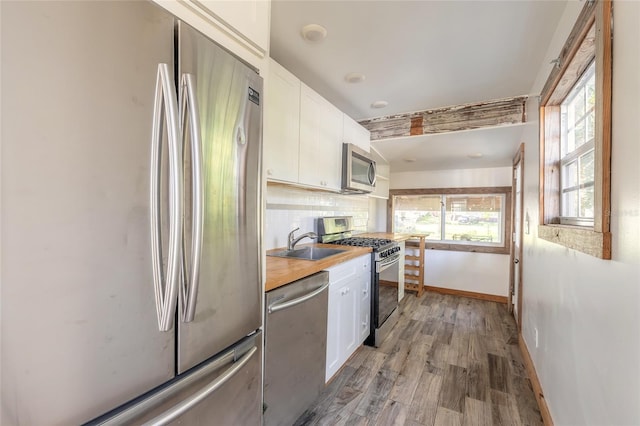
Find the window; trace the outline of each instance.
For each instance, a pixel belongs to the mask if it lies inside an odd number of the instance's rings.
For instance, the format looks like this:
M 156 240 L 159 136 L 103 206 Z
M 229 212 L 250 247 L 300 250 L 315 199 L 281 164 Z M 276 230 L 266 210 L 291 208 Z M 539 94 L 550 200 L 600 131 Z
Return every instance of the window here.
M 594 208 L 593 204 L 594 194 L 594 154 L 595 116 L 595 62 L 592 62 L 585 73 L 561 104 L 561 169 L 561 211 L 560 220 L 562 224 L 581 225 L 593 226 Z
M 511 187 L 492 188 L 415 189 L 390 191 L 389 206 L 390 210 L 388 215 L 390 228 L 394 232 L 412 234 L 426 235 L 427 248 L 494 253 L 509 253 L 510 241 L 510 233 L 506 231 L 510 222 L 511 196 Z
M 611 1 L 594 0 L 586 3 L 549 77 L 541 94 L 540 115 L 540 223 L 537 237 L 604 259 L 611 259 L 611 238 L 609 224 L 610 194 L 611 124 Z

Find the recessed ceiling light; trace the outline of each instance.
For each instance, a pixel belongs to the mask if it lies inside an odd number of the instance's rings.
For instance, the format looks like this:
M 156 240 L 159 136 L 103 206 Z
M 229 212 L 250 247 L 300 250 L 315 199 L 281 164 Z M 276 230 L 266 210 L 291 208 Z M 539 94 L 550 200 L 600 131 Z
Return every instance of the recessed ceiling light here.
M 345 81 L 349 83 L 359 83 L 364 81 L 366 77 L 364 74 L 354 72 L 350 72 L 352 73 L 348 73 L 345 77 Z
M 417 159 L 415 158 L 406 158 L 402 160 L 406 161 L 404 162 L 412 163 L 417 161 Z
M 385 108 L 388 104 L 388 102 L 387 101 L 379 100 L 380 101 L 376 101 L 371 104 L 371 108 L 377 108 L 375 109 Z
M 306 40 L 313 43 L 321 42 L 327 35 L 327 30 L 322 26 L 318 24 L 309 24 L 302 27 L 301 32 L 302 37 Z
M 482 153 L 471 153 L 473 154 L 468 154 L 467 157 L 473 159 L 478 159 L 484 156 L 483 155 Z

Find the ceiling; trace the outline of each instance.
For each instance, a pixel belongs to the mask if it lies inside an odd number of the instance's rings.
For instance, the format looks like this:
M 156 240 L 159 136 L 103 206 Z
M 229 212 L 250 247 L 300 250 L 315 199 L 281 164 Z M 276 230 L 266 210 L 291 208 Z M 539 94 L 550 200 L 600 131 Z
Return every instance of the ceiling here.
M 473 1 L 308 1 L 272 0 L 271 37 L 270 54 L 274 59 L 339 108 L 356 120 L 529 94 L 539 71 L 549 43 L 566 5 L 566 1 L 524 0 L 492 1 L 477 0 Z M 511 126 L 503 129 L 488 129 L 372 142 L 372 146 L 390 162 L 392 171 L 425 170 L 508 166 L 520 141 L 521 126 Z M 323 25 L 327 30 L 327 37 L 319 43 L 311 43 L 301 38 L 301 27 L 311 23 Z M 355 84 L 346 82 L 345 76 L 352 72 L 365 74 L 365 81 Z M 371 103 L 379 100 L 388 101 L 385 109 L 372 109 Z M 471 160 L 468 154 L 481 153 L 483 157 Z M 416 158 L 414 163 L 405 162 L 405 158 Z

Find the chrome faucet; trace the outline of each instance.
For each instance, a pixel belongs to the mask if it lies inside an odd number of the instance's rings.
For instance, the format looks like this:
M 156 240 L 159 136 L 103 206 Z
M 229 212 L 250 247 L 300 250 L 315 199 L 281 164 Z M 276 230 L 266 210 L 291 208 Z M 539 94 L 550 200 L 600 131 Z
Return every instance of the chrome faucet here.
M 294 239 L 294 235 L 295 231 L 299 230 L 299 227 L 291 231 L 288 235 L 288 239 L 287 250 L 289 251 L 293 250 L 296 244 L 301 240 L 306 237 L 310 238 L 311 239 L 317 239 L 318 235 L 314 232 L 308 232 L 301 235 Z

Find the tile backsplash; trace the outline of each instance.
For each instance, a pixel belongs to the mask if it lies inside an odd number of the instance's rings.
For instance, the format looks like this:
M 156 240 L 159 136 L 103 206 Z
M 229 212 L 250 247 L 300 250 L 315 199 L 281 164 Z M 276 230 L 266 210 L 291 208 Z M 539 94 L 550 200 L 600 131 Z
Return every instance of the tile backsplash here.
M 375 209 L 375 203 L 371 203 L 367 195 L 344 195 L 326 192 L 308 190 L 297 187 L 268 183 L 266 194 L 266 207 L 264 229 L 264 249 L 270 249 L 286 246 L 288 233 L 299 226 L 296 235 L 311 231 L 316 232 L 316 221 L 317 217 L 334 216 L 353 216 L 354 231 L 359 232 L 371 231 L 375 223 L 369 224 L 370 216 L 370 206 Z M 304 240 L 300 243 L 311 242 Z M 375 216 L 375 212 L 372 212 L 371 216 Z

